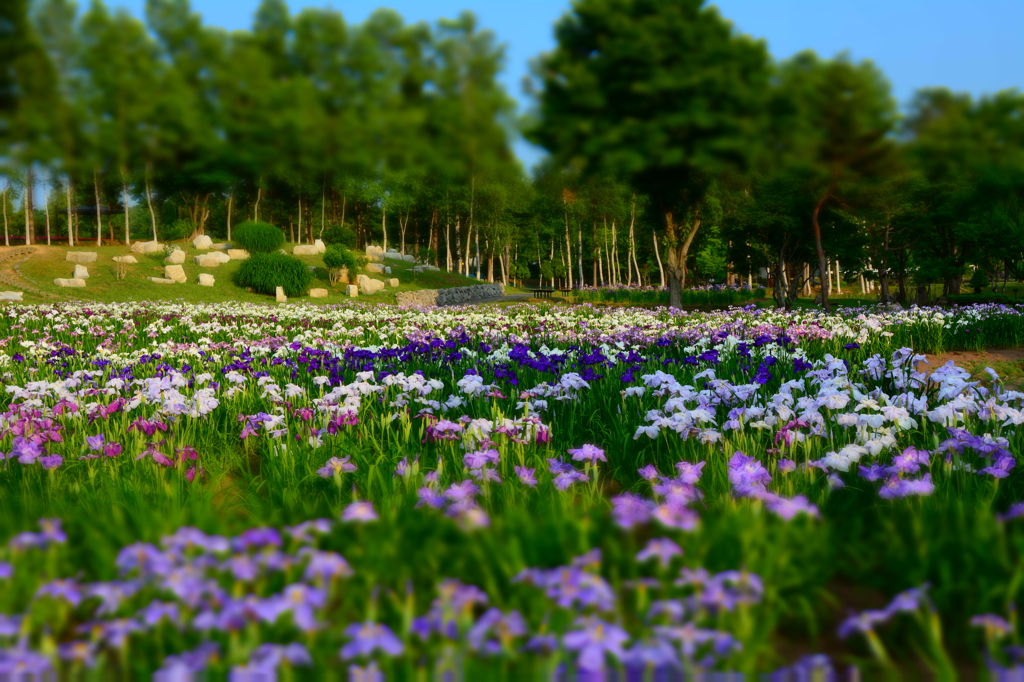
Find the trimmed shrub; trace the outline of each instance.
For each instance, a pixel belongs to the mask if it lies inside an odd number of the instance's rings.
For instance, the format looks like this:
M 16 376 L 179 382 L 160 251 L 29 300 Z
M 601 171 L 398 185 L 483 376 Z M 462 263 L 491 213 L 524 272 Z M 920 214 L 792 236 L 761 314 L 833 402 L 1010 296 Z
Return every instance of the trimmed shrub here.
M 158 237 L 161 241 L 166 242 L 181 240 L 189 236 L 196 229 L 190 221 L 178 219 L 172 223 L 158 226 Z M 147 239 L 151 238 L 150 235 Z
M 301 261 L 290 256 L 274 253 L 256 253 L 242 263 L 233 280 L 236 285 L 243 288 L 250 288 L 255 292 L 267 295 L 274 295 L 278 286 L 282 286 L 287 296 L 296 297 L 305 295 L 313 277 L 307 266 Z
M 326 244 L 337 244 L 351 248 L 355 246 L 356 242 L 356 235 L 354 231 L 347 226 L 339 225 L 329 225 L 323 233 L 322 238 Z
M 284 234 L 280 229 L 267 223 L 248 221 L 239 225 L 233 230 L 232 243 L 250 252 L 250 254 L 271 253 L 281 248 L 285 240 Z
M 323 256 L 323 260 L 326 267 L 330 270 L 339 270 L 346 267 L 350 273 L 354 273 L 360 266 L 360 258 L 354 253 L 344 246 L 336 244 L 328 246 Z

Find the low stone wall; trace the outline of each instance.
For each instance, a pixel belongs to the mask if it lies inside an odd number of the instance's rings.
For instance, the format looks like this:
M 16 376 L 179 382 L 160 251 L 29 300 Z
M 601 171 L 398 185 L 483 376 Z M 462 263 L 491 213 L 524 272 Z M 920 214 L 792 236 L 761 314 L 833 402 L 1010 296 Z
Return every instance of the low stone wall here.
M 425 290 L 397 293 L 397 304 L 404 307 L 457 305 L 476 301 L 505 296 L 504 285 L 500 283 L 490 283 L 465 287 L 449 288 L 437 290 Z

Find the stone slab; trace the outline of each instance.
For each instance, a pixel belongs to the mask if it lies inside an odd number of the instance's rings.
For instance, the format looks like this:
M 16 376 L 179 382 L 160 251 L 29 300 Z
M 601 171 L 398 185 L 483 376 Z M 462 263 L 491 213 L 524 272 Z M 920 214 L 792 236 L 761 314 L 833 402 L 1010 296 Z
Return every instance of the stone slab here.
M 317 255 L 320 253 L 315 245 L 296 245 L 293 249 L 293 255 L 298 256 L 312 256 Z
M 113 261 L 124 264 L 137 264 L 138 262 L 135 256 L 129 255 L 124 256 L 117 256 L 113 257 Z
M 14 301 L 19 302 L 23 301 L 23 292 L 17 291 L 4 291 L 0 293 L 0 301 Z
M 182 266 L 180 265 L 169 265 L 164 267 L 164 278 L 172 280 L 178 283 L 183 283 L 187 282 L 187 277 Z
M 201 250 L 206 250 L 210 249 L 213 243 L 211 237 L 204 235 L 200 235 L 195 238 L 192 243 L 194 248 Z
M 408 254 L 402 256 L 402 260 L 406 262 L 413 263 L 416 261 L 416 260 L 415 256 Z
M 214 286 L 215 280 L 214 276 L 210 274 L 203 273 L 198 276 L 198 284 L 201 286 Z
M 78 279 L 88 279 L 90 276 L 88 269 L 84 265 L 76 264 L 74 268 L 73 278 Z
M 86 286 L 86 282 L 84 279 L 68 278 L 57 278 L 53 281 L 55 285 L 60 287 L 77 288 L 81 288 Z
M 372 295 L 385 288 L 384 282 L 370 278 L 365 275 L 359 275 L 357 281 L 360 293 L 364 295 Z
M 366 265 L 364 269 L 368 272 L 378 274 L 383 274 L 385 271 L 385 266 L 379 263 L 371 262 Z
M 179 249 L 175 249 L 164 259 L 165 265 L 180 265 L 185 263 L 186 257 L 185 252 Z
M 322 288 L 314 288 L 309 290 L 309 296 L 312 298 L 327 298 L 329 294 L 329 290 Z
M 390 287 L 398 287 L 400 283 L 398 279 L 396 278 L 392 278 L 387 280 L 386 284 Z
M 284 292 L 283 287 L 279 286 L 275 289 L 276 301 L 279 303 L 287 303 L 288 299 Z
M 66 255 L 66 261 L 76 263 L 92 263 L 96 261 L 98 253 L 94 252 L 69 251 Z
M 133 253 L 144 254 L 158 253 L 164 251 L 164 246 L 157 241 L 150 241 L 146 242 L 136 242 L 132 244 L 130 248 Z
M 193 260 L 195 265 L 205 268 L 219 267 L 222 263 L 221 259 L 213 255 L 201 255 L 199 256 L 195 256 Z
M 170 279 L 166 278 L 153 277 L 149 277 L 148 280 L 154 283 L 163 284 L 175 284 L 175 280 Z
M 231 243 L 212 243 L 208 248 L 212 250 L 225 251 L 231 248 Z
M 227 254 L 231 260 L 242 260 L 247 259 L 251 256 L 248 251 L 241 249 L 228 249 Z
M 355 285 L 348 285 L 344 288 L 346 289 L 346 293 L 349 297 L 354 298 L 359 295 L 359 287 Z

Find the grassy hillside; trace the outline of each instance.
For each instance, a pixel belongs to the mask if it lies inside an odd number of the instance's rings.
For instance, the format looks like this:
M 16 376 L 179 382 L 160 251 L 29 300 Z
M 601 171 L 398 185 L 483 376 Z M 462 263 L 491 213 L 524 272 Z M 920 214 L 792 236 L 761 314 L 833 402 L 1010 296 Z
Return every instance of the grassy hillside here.
M 215 302 L 238 301 L 260 303 L 273 302 L 273 298 L 248 292 L 234 285 L 231 278 L 241 265 L 241 261 L 232 261 L 213 268 L 201 268 L 193 263 L 193 256 L 207 252 L 194 249 L 190 244 L 178 242 L 188 255 L 183 267 L 189 279 L 185 284 L 159 284 L 148 281 L 148 277 L 164 277 L 164 254 L 133 254 L 139 262 L 128 266 L 125 280 L 117 280 L 113 257 L 130 254 L 129 249 L 123 246 L 85 247 L 70 249 L 76 251 L 94 251 L 98 253 L 97 262 L 86 265 L 90 274 L 86 288 L 69 289 L 56 286 L 52 281 L 56 278 L 71 278 L 75 264 L 65 260 L 68 247 L 42 247 L 20 266 L 20 275 L 44 291 L 90 301 L 108 302 L 181 299 L 192 302 Z M 388 260 L 384 263 L 392 268 L 392 276 L 362 273 L 382 281 L 394 276 L 401 282 L 398 288 L 387 288 L 371 296 L 360 295 L 357 300 L 364 302 L 394 303 L 398 292 L 425 289 L 465 286 L 480 283 L 475 279 L 444 272 L 412 273 L 413 264 L 399 261 Z M 311 287 L 327 288 L 331 292 L 327 299 L 291 298 L 320 304 L 334 304 L 350 300 L 344 293 L 344 284 L 332 288 L 327 281 L 315 280 Z M 212 274 L 217 280 L 213 287 L 201 287 L 197 283 L 199 273 Z M 308 265 L 323 268 L 322 256 L 295 256 Z M 25 302 L 43 300 L 26 293 Z M 293 245 L 287 244 L 284 249 L 290 253 Z

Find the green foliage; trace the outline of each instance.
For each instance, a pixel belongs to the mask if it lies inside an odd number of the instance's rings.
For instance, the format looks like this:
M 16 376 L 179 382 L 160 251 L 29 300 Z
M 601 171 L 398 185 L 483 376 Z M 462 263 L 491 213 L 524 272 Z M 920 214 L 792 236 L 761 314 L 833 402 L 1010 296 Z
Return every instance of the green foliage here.
M 976 268 L 970 280 L 969 284 L 973 289 L 975 294 L 980 294 L 989 283 L 987 275 L 983 268 Z
M 189 236 L 194 231 L 195 227 L 189 220 L 178 219 L 171 223 L 158 226 L 158 236 L 160 240 L 165 242 L 182 240 Z
M 274 295 L 278 286 L 282 286 L 287 296 L 296 297 L 305 295 L 313 275 L 302 261 L 287 255 L 272 253 L 256 253 L 243 262 L 233 279 L 234 283 L 240 287 L 253 289 L 255 292 L 267 295 Z
M 325 266 L 330 270 L 339 270 L 346 267 L 350 273 L 354 273 L 360 266 L 360 258 L 346 247 L 336 244 L 328 246 L 323 256 Z
M 356 247 L 356 234 L 352 229 L 345 225 L 328 225 L 324 231 L 322 237 L 323 241 L 329 245 L 335 244 L 350 248 Z
M 281 248 L 285 240 L 284 233 L 278 228 L 267 223 L 248 221 L 237 226 L 234 230 L 232 236 L 232 243 L 254 254 L 261 253 L 265 254 L 274 252 Z

